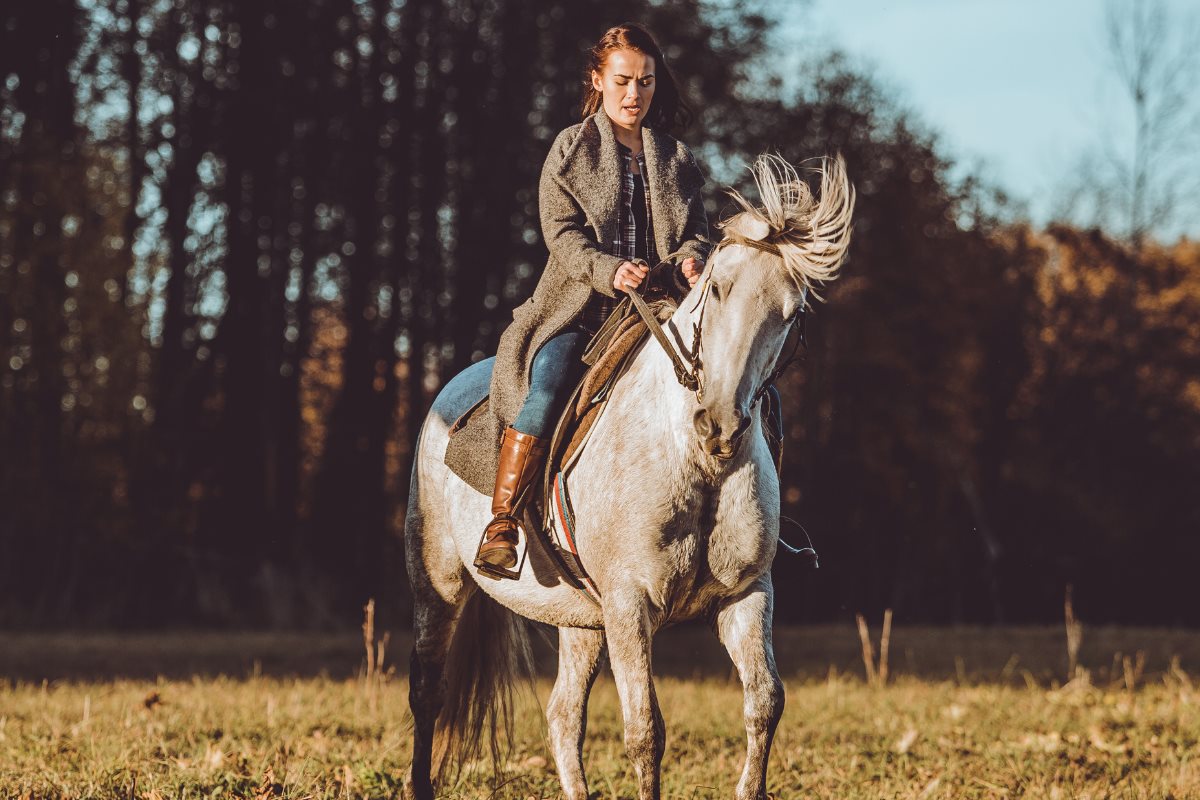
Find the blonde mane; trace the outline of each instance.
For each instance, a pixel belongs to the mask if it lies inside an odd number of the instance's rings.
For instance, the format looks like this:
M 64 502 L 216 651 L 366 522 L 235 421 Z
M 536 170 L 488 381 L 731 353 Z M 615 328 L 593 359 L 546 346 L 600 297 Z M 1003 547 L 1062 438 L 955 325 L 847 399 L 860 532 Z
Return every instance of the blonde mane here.
M 777 154 L 762 154 L 751 168 L 763 206 L 757 208 L 734 189 L 729 189 L 730 195 L 742 210 L 719 226 L 725 231 L 725 238 L 736 242 L 748 239 L 739 231 L 747 216 L 770 231 L 761 241 L 777 245 L 789 276 L 819 300 L 816 288 L 835 278 L 849 247 L 855 192 L 847 177 L 842 155 L 822 158 L 822 167 L 811 170 L 821 174 L 819 198 L 814 198 L 813 193 L 791 164 Z

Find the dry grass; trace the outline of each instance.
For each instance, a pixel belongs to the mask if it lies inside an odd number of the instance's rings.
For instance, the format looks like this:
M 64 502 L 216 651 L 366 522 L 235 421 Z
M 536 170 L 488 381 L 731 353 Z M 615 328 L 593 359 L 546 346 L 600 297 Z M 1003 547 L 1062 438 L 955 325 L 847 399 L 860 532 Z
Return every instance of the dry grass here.
M 1155 637 L 1122 640 L 1122 652 L 1143 652 L 1142 662 L 1110 651 L 1105 668 L 1079 654 L 1091 677 L 1060 688 L 1023 677 L 1007 663 L 1016 652 L 1025 663 L 1037 661 L 1032 645 L 983 665 L 977 647 L 959 653 L 964 673 L 1012 681 L 921 679 L 894 667 L 888 687 L 864 684 L 857 634 L 851 627 L 829 652 L 847 654 L 847 668 L 800 670 L 788 682 L 788 704 L 771 763 L 770 790 L 778 798 L 1181 798 L 1200 797 L 1200 695 L 1185 670 L 1194 662 L 1161 663 Z M 397 796 L 410 751 L 405 679 L 355 676 L 365 639 L 359 638 L 345 676 L 126 679 L 0 684 L 0 797 L 191 798 L 333 798 Z M 657 685 L 668 729 L 664 798 L 729 798 L 744 754 L 740 689 L 718 659 L 693 678 L 663 677 Z M 471 771 L 444 795 L 453 798 L 557 798 L 538 702 L 526 697 L 504 785 L 492 793 L 489 774 Z M 633 798 L 633 778 L 623 755 L 619 709 L 612 682 L 604 676 L 592 701 L 586 758 L 595 798 Z M 925 642 L 898 628 L 892 635 L 893 653 Z M 781 631 L 782 653 L 793 651 L 795 632 Z M 1061 632 L 1047 643 L 1062 660 Z M 13 646 L 20 637 L 1 637 L 0 649 Z M 683 633 L 669 652 L 687 650 Z M 540 682 L 540 702 L 544 703 L 549 683 Z
M 1200 663 L 1200 637 L 1196 633 L 1094 628 L 1063 657 L 1062 630 L 1049 628 L 896 628 L 889 637 L 894 662 L 885 686 L 880 663 L 862 660 L 865 642 L 850 625 L 776 630 L 780 666 L 788 677 L 788 704 L 771 763 L 769 787 L 777 798 L 1176 798 L 1200 796 L 1200 695 L 1189 676 Z M 403 635 L 385 648 L 370 613 L 360 636 L 330 637 L 260 634 L 178 634 L 167 636 L 0 635 L 0 703 L 0 798 L 365 798 L 397 797 L 410 752 L 406 681 L 384 664 L 385 654 L 402 663 L 410 644 Z M 718 645 L 707 632 L 687 629 L 661 635 L 655 657 L 660 671 L 659 695 L 669 728 L 664 787 L 665 798 L 724 798 L 731 795 L 744 752 L 740 690 Z M 554 798 L 558 791 L 544 738 L 539 702 L 527 697 L 504 784 L 493 793 L 490 774 L 469 771 L 447 798 Z M 595 798 L 629 798 L 635 794 L 620 735 L 619 708 L 611 681 L 601 677 L 590 712 L 587 758 Z M 545 702 L 549 681 L 540 681 L 540 702 Z
M 1087 689 L 1050 690 L 929 683 L 903 679 L 883 691 L 849 680 L 789 684 L 789 704 L 773 756 L 770 790 L 780 798 L 969 797 L 1200 797 L 1200 698 L 1181 681 L 1128 692 Z M 374 697 L 356 680 L 258 678 L 11 688 L 0 694 L 0 786 L 5 797 L 179 798 L 184 797 L 396 797 L 410 753 L 404 681 L 393 681 Z M 726 682 L 664 679 L 658 687 L 670 738 L 664 780 L 665 796 L 681 798 L 729 797 L 740 765 L 744 740 L 739 719 L 740 689 Z M 623 755 L 617 700 L 611 682 L 601 682 L 593 702 L 588 745 L 589 774 L 599 798 L 633 797 L 633 782 Z M 530 700 L 521 707 L 522 722 L 500 798 L 557 797 L 537 706 Z M 450 798 L 488 796 L 489 776 L 480 771 L 449 792 Z

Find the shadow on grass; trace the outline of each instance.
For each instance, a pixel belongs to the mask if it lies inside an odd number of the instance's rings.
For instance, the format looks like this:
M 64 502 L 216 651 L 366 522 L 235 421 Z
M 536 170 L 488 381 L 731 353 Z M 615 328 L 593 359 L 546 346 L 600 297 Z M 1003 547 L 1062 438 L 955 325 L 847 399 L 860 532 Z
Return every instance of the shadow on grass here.
M 357 675 L 365 662 L 362 638 L 357 634 L 187 632 L 143 634 L 115 633 L 0 633 L 0 679 L 22 682 L 208 677 L 222 675 L 239 678 L 253 675 L 346 678 Z M 1065 678 L 1067 658 L 1063 628 L 896 627 L 891 634 L 891 675 L 966 682 L 1050 685 Z M 1183 670 L 1194 673 L 1200 666 L 1200 632 L 1133 628 L 1085 628 L 1079 663 L 1099 681 L 1120 680 L 1123 656 L 1145 655 L 1144 681 L 1157 680 L 1176 656 Z M 776 656 L 781 675 L 790 680 L 823 680 L 831 671 L 862 678 L 861 644 L 853 624 L 804 627 L 777 627 L 774 635 Z M 656 674 L 687 678 L 736 678 L 726 654 L 711 632 L 703 626 L 686 625 L 664 631 L 656 638 L 654 660 Z M 384 666 L 406 674 L 411 637 L 408 631 L 392 632 Z M 544 636 L 534 636 L 540 670 L 551 676 L 555 668 L 553 629 L 543 629 Z

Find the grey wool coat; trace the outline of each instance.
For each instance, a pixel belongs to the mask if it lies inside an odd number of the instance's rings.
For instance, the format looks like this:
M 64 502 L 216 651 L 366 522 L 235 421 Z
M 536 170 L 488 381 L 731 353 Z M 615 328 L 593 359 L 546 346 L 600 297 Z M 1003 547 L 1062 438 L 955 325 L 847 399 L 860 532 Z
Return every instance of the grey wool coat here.
M 504 426 L 516 419 L 529 389 L 529 374 L 534 355 L 546 341 L 566 328 L 583 311 L 593 291 L 616 297 L 613 281 L 621 258 L 611 254 L 619 218 L 621 163 L 612 123 L 603 108 L 581 122 L 565 129 L 556 137 L 543 167 L 539 185 L 540 222 L 549 257 L 532 297 L 513 311 L 513 321 L 501 336 L 491 381 L 489 405 Z M 705 179 L 689 149 L 681 141 L 643 125 L 642 138 L 649 198 L 648 209 L 657 254 L 677 265 L 688 256 L 706 261 L 711 245 L 701 192 Z

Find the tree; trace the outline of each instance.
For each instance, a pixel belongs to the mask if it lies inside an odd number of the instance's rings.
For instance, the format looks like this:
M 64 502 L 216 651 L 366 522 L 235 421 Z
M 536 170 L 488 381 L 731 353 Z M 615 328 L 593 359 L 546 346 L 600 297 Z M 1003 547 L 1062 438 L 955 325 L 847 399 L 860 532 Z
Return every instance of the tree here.
M 1072 195 L 1065 204 L 1068 214 L 1121 233 L 1134 251 L 1141 251 L 1148 236 L 1171 232 L 1187 211 L 1196 209 L 1200 193 L 1200 147 L 1200 97 L 1195 90 L 1200 77 L 1200 18 L 1171 12 L 1163 0 L 1107 0 L 1104 17 L 1105 63 L 1118 99 L 1103 98 L 1099 143 L 1081 159 Z

